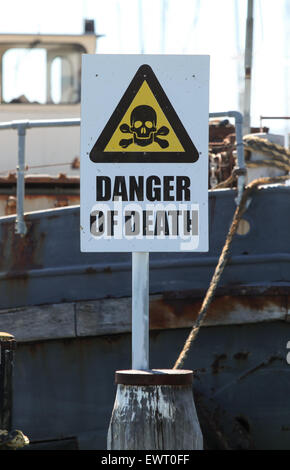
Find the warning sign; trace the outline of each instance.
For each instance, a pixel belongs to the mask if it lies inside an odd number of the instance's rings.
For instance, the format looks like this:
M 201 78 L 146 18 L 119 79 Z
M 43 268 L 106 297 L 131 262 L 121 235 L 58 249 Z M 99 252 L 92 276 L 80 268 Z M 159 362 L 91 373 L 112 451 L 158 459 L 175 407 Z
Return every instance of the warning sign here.
M 203 252 L 208 251 L 208 120 L 209 58 L 205 56 L 115 55 L 99 54 L 84 55 L 82 60 L 81 149 L 80 204 L 81 218 L 81 252 Z
M 138 70 L 95 144 L 90 153 L 90 159 L 94 162 L 110 163 L 114 162 L 123 163 L 170 163 L 193 162 L 197 161 L 199 157 L 198 151 L 190 138 L 178 116 L 165 93 L 152 69 L 149 65 L 142 65 Z

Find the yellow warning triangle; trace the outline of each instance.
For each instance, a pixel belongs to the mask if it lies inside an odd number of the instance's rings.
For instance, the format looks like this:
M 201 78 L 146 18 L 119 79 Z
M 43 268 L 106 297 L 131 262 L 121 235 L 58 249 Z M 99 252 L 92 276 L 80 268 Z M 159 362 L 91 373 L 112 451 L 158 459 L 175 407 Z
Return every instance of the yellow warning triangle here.
M 98 163 L 193 163 L 199 159 L 199 154 L 152 69 L 148 64 L 140 66 L 109 120 L 98 138 L 89 154 L 91 161 Z
M 183 152 L 185 151 L 169 122 L 162 110 L 145 79 L 137 93 L 105 148 L 103 152 L 111 152 L 122 151 L 123 147 L 128 152 L 138 152 L 142 151 L 151 152 Z M 148 115 L 144 112 L 138 115 L 138 107 L 146 106 L 152 108 L 156 114 L 156 123 L 152 122 L 150 113 L 150 109 L 147 108 L 149 113 Z M 157 136 L 155 140 L 153 134 L 158 134 L 158 129 L 166 128 L 166 136 Z M 132 125 L 131 117 L 136 109 L 137 121 L 135 119 L 133 127 L 136 131 L 132 131 Z M 123 124 L 127 125 L 130 132 L 126 133 L 122 132 L 120 128 Z M 150 141 L 147 145 L 141 146 L 142 141 Z M 126 140 L 131 141 L 126 147 L 122 146 L 122 141 L 126 146 Z M 163 143 L 165 141 L 169 144 L 165 147 Z M 153 133 L 152 129 L 156 129 Z

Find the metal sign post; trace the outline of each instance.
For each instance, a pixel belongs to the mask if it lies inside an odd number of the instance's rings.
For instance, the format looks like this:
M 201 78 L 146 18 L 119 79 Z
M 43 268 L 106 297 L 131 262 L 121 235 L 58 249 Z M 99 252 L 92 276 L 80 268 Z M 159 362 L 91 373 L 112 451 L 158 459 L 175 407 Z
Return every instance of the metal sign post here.
M 125 373 L 117 373 L 118 391 L 108 435 L 108 449 L 158 449 L 165 438 L 158 435 L 158 430 L 167 428 L 165 449 L 180 449 L 201 448 L 202 440 L 191 391 L 192 371 L 149 370 L 149 252 L 208 252 L 208 118 L 209 56 L 107 55 L 83 55 L 82 70 L 81 158 L 80 202 L 81 216 L 81 252 L 132 252 L 132 369 Z M 172 399 L 177 389 L 176 399 L 184 412 L 173 414 L 173 404 L 169 411 L 163 409 Z M 149 436 L 146 443 L 137 429 Z M 129 391 L 125 385 L 132 385 Z
M 136 252 L 132 254 L 132 369 L 149 370 L 149 253 Z

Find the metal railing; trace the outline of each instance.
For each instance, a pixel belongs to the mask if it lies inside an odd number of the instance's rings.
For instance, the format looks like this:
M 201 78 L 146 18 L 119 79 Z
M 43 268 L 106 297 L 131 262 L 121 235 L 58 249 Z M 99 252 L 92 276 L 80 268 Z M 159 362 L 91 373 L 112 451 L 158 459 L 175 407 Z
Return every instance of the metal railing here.
M 263 120 L 290 120 L 290 116 L 260 116 L 260 132 L 263 132 Z
M 23 120 L 0 123 L 0 130 L 9 129 L 16 129 L 18 136 L 18 154 L 17 177 L 17 203 L 16 226 L 16 233 L 25 236 L 27 229 L 24 218 L 25 181 L 24 179 L 25 171 L 25 146 L 26 130 L 32 128 L 57 127 L 80 126 L 80 118 L 75 119 L 33 120 Z
M 25 166 L 25 146 L 26 130 L 31 128 L 54 127 L 60 127 L 79 126 L 81 121 L 79 117 L 74 119 L 61 119 L 39 120 L 22 120 L 0 123 L 0 130 L 14 129 L 17 130 L 18 138 L 18 154 L 17 177 L 17 207 L 15 231 L 21 236 L 25 236 L 27 229 L 24 217 L 25 180 L 24 177 L 26 169 Z M 235 173 L 238 175 L 238 194 L 236 200 L 237 205 L 240 202 L 242 195 L 245 182 L 246 168 L 244 158 L 244 151 L 242 133 L 243 121 L 243 117 L 241 113 L 237 111 L 230 111 L 226 112 L 210 113 L 208 118 L 221 117 L 231 117 L 235 119 L 237 155 L 237 161 L 238 165 Z

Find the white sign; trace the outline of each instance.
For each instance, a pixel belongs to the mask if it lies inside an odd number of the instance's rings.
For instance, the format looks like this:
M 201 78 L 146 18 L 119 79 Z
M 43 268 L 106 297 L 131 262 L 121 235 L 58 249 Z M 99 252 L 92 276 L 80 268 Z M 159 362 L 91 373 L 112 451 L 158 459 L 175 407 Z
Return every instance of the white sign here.
M 119 252 L 208 251 L 208 132 L 209 56 L 169 55 L 97 55 L 83 55 L 82 67 L 81 140 L 81 252 Z

